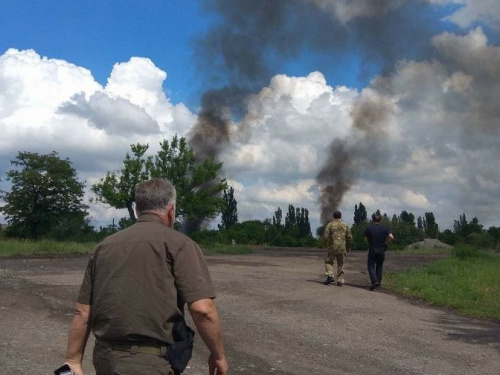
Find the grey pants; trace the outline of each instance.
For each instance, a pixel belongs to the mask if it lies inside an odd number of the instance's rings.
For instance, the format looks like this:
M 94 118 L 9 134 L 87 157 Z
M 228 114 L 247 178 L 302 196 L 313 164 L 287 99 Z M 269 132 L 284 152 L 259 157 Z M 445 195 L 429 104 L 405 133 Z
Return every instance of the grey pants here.
M 128 351 L 118 351 L 96 344 L 93 353 L 93 363 L 97 375 L 173 375 L 170 365 L 165 358 L 157 355 L 139 353 L 135 353 Z

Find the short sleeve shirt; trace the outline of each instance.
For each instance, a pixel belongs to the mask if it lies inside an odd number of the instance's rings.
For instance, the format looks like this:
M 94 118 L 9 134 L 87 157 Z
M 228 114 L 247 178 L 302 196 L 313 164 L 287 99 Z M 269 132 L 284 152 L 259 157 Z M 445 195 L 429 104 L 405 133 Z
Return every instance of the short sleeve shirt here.
M 130 341 L 172 343 L 172 323 L 182 316 L 184 304 L 207 298 L 215 298 L 213 285 L 201 250 L 196 243 L 183 234 L 164 225 L 156 215 L 141 215 L 134 225 L 107 238 L 96 247 L 90 257 L 78 299 L 79 303 L 92 305 L 91 312 L 92 329 L 97 338 L 108 341 Z
M 366 228 L 365 233 L 365 237 L 368 238 L 369 246 L 369 250 L 374 251 L 380 251 L 385 249 L 386 240 L 390 233 L 388 229 L 384 225 L 377 223 L 373 223 Z

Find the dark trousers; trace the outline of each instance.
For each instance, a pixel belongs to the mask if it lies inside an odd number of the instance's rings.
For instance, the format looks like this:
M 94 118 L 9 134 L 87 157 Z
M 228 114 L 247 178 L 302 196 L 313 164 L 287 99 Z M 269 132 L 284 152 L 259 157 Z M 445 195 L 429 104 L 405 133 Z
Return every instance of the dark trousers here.
M 381 252 L 369 251 L 368 256 L 368 260 L 367 264 L 369 276 L 372 284 L 373 285 L 381 284 L 383 273 L 383 265 L 385 258 L 385 252 Z

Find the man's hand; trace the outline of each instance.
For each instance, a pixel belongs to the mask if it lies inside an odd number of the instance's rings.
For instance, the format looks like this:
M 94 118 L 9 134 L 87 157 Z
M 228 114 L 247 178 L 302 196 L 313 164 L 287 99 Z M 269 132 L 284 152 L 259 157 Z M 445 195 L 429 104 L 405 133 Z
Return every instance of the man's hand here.
M 65 364 L 67 364 L 71 369 L 73 373 L 73 375 L 83 375 L 83 371 L 81 363 L 78 363 L 66 361 Z
M 211 355 L 210 356 L 208 361 L 209 369 L 209 375 L 226 375 L 228 372 L 228 365 L 225 356 L 221 358 L 217 359 Z

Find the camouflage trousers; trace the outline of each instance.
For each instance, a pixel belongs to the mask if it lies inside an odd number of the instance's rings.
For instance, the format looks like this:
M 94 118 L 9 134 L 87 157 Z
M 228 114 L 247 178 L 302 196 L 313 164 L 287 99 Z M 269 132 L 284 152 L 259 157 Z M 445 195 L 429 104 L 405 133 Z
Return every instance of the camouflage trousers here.
M 332 249 L 328 249 L 327 256 L 325 259 L 325 268 L 327 276 L 332 277 L 336 277 L 336 280 L 340 283 L 345 283 L 344 276 L 344 265 L 345 253 L 334 252 Z M 337 263 L 337 272 L 335 276 L 334 269 L 334 264 L 335 260 Z

